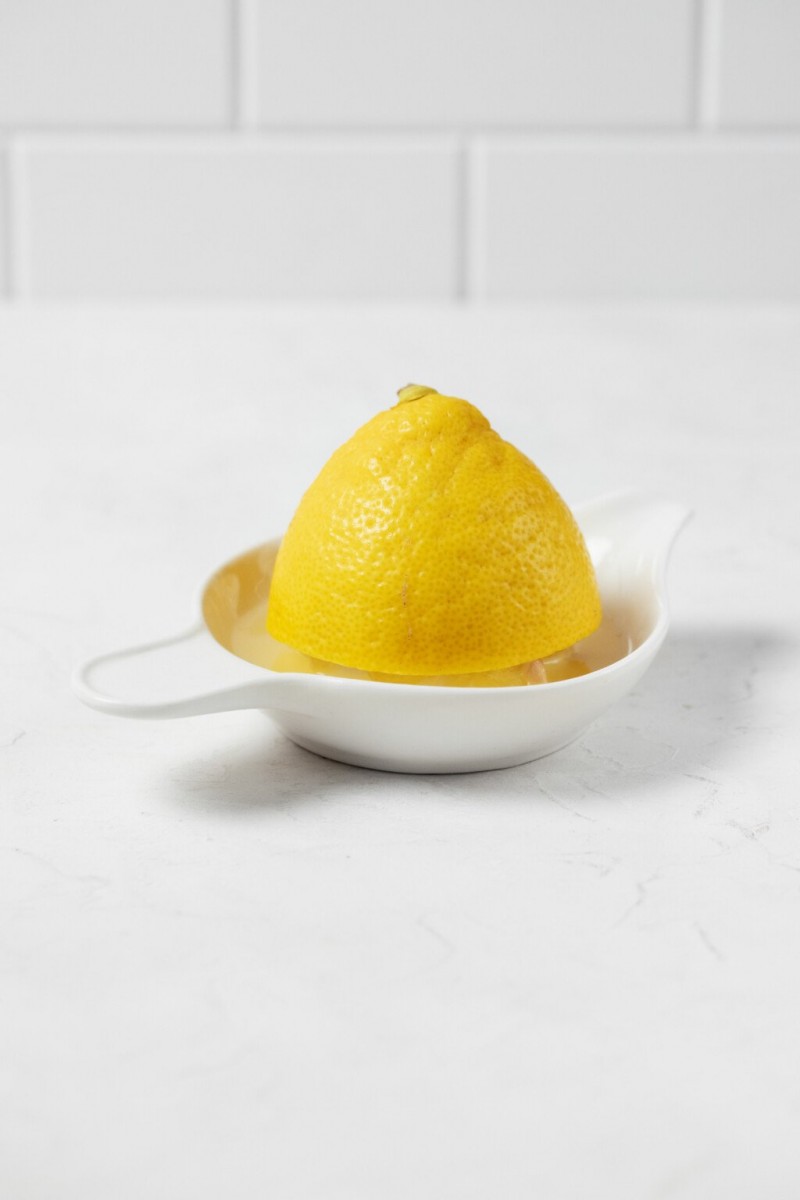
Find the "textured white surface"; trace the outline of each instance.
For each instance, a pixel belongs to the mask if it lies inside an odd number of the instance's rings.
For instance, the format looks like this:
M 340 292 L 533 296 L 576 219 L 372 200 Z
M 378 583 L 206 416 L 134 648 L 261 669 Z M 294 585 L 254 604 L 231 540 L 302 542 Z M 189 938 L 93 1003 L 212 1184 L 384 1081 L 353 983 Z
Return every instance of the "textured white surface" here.
M 34 297 L 208 297 L 453 299 L 458 281 L 456 207 L 457 170 L 455 148 L 447 138 L 407 139 L 386 143 L 365 138 L 302 142 L 278 138 L 255 141 L 193 140 L 176 146 L 148 140 L 127 147 L 89 139 L 67 148 L 57 142 L 38 141 L 31 146 L 24 166 L 29 210 L 29 290 Z
M 795 0 L 721 0 L 719 59 L 719 114 L 722 125 L 762 126 L 773 127 L 800 126 L 800 7 Z
M 410 310 L 260 312 L 256 310 L 0 312 L 0 503 L 4 573 L 0 630 L 0 1193 L 29 1200 L 280 1198 L 483 1200 L 486 1196 L 658 1200 L 790 1200 L 800 1188 L 797 1151 L 800 963 L 800 840 L 797 739 L 800 311 L 675 310 L 592 312 Z M 482 776 L 409 778 L 367 772 L 320 760 L 289 745 L 256 713 L 151 725 L 115 721 L 80 708 L 68 692 L 68 670 L 83 655 L 181 627 L 197 584 L 224 557 L 283 528 L 304 485 L 333 448 L 411 377 L 469 396 L 487 410 L 498 430 L 529 451 L 570 501 L 625 483 L 658 489 L 696 508 L 672 562 L 673 634 L 650 675 L 576 746 L 531 766 Z
M 476 154 L 473 217 L 475 233 L 474 274 L 477 293 L 492 298 L 614 298 L 642 296 L 719 299 L 724 297 L 797 299 L 800 264 L 796 198 L 800 199 L 800 143 L 793 139 L 704 141 L 679 137 L 657 143 L 633 139 L 603 144 L 570 140 L 485 142 Z
M 231 117 L 230 65 L 232 24 L 229 0 L 70 0 L 67 5 L 58 0 L 4 0 L 0 8 L 0 125 L 71 126 L 169 126 L 224 125 Z
M 693 9 L 689 0 L 607 0 L 601 7 L 590 0 L 541 0 L 523 5 L 516 0 L 496 0 L 491 4 L 449 0 L 410 0 L 402 5 L 382 5 L 363 0 L 334 5 L 324 0 L 260 0 L 258 21 L 259 113 L 262 123 L 300 125 L 506 125 L 683 125 L 691 112 Z

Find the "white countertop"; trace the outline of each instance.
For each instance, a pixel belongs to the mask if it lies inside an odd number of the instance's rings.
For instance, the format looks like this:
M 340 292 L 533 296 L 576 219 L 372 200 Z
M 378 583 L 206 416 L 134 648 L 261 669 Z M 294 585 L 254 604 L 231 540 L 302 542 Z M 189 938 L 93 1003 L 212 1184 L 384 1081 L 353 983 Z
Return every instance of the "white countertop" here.
M 0 311 L 2 581 L 0 628 L 0 1195 L 11 1200 L 408 1200 L 782 1200 L 800 1194 L 800 769 L 798 754 L 800 310 L 317 310 L 91 309 Z M 232 554 L 282 531 L 302 491 L 330 452 L 411 378 L 469 398 L 542 467 L 570 502 L 628 485 L 652 488 L 696 510 L 671 562 L 673 633 L 640 687 L 566 751 L 516 770 L 469 776 L 414 777 L 374 773 L 320 759 L 291 745 L 257 712 L 157 723 L 117 721 L 82 708 L 69 693 L 68 672 L 81 657 L 181 628 L 204 576 Z

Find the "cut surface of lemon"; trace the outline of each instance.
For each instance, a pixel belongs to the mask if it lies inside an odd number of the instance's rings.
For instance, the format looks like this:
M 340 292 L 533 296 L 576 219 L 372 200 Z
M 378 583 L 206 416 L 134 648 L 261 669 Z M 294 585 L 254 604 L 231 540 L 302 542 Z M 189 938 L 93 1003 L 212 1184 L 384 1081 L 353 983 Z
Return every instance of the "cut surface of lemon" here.
M 302 499 L 280 547 L 270 590 L 267 623 L 271 636 L 314 659 L 389 676 L 445 676 L 502 670 L 551 656 L 592 633 L 601 621 L 601 606 L 594 571 L 580 531 L 566 503 L 532 461 L 493 431 L 484 415 L 470 403 L 417 384 L 400 390 L 398 404 L 372 418 L 333 454 Z

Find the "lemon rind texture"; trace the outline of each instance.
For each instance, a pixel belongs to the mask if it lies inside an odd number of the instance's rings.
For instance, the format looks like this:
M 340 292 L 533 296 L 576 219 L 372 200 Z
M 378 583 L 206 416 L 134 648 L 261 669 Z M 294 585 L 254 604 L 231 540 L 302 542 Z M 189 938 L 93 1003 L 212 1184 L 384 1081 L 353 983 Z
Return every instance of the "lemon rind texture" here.
M 529 458 L 499 437 L 474 405 L 434 393 L 378 414 L 333 454 L 303 498 L 280 547 L 272 580 L 267 625 L 272 636 L 309 656 L 363 671 L 406 676 L 451 675 L 504 669 L 555 654 L 592 633 L 601 621 L 601 605 L 593 569 L 581 532 L 565 502 Z

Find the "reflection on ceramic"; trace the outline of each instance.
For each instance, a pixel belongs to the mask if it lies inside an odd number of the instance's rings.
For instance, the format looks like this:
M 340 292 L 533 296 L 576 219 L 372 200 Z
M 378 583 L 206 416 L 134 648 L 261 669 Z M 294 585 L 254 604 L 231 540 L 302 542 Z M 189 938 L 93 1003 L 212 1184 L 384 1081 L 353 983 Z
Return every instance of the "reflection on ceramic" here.
M 452 687 L 384 682 L 314 673 L 313 664 L 280 657 L 293 654 L 261 634 L 277 540 L 242 555 L 218 570 L 201 592 L 201 619 L 186 632 L 157 643 L 128 649 L 91 660 L 77 670 L 72 683 L 81 700 L 102 712 L 129 717 L 170 718 L 249 708 L 264 709 L 279 728 L 296 743 L 323 756 L 366 767 L 403 772 L 465 772 L 516 765 L 556 751 L 576 739 L 599 714 L 634 687 L 653 660 L 668 630 L 665 569 L 674 539 L 690 514 L 681 505 L 627 491 L 574 508 L 596 568 L 605 613 L 602 627 L 570 653 L 587 673 L 553 668 L 572 677 L 523 687 Z

